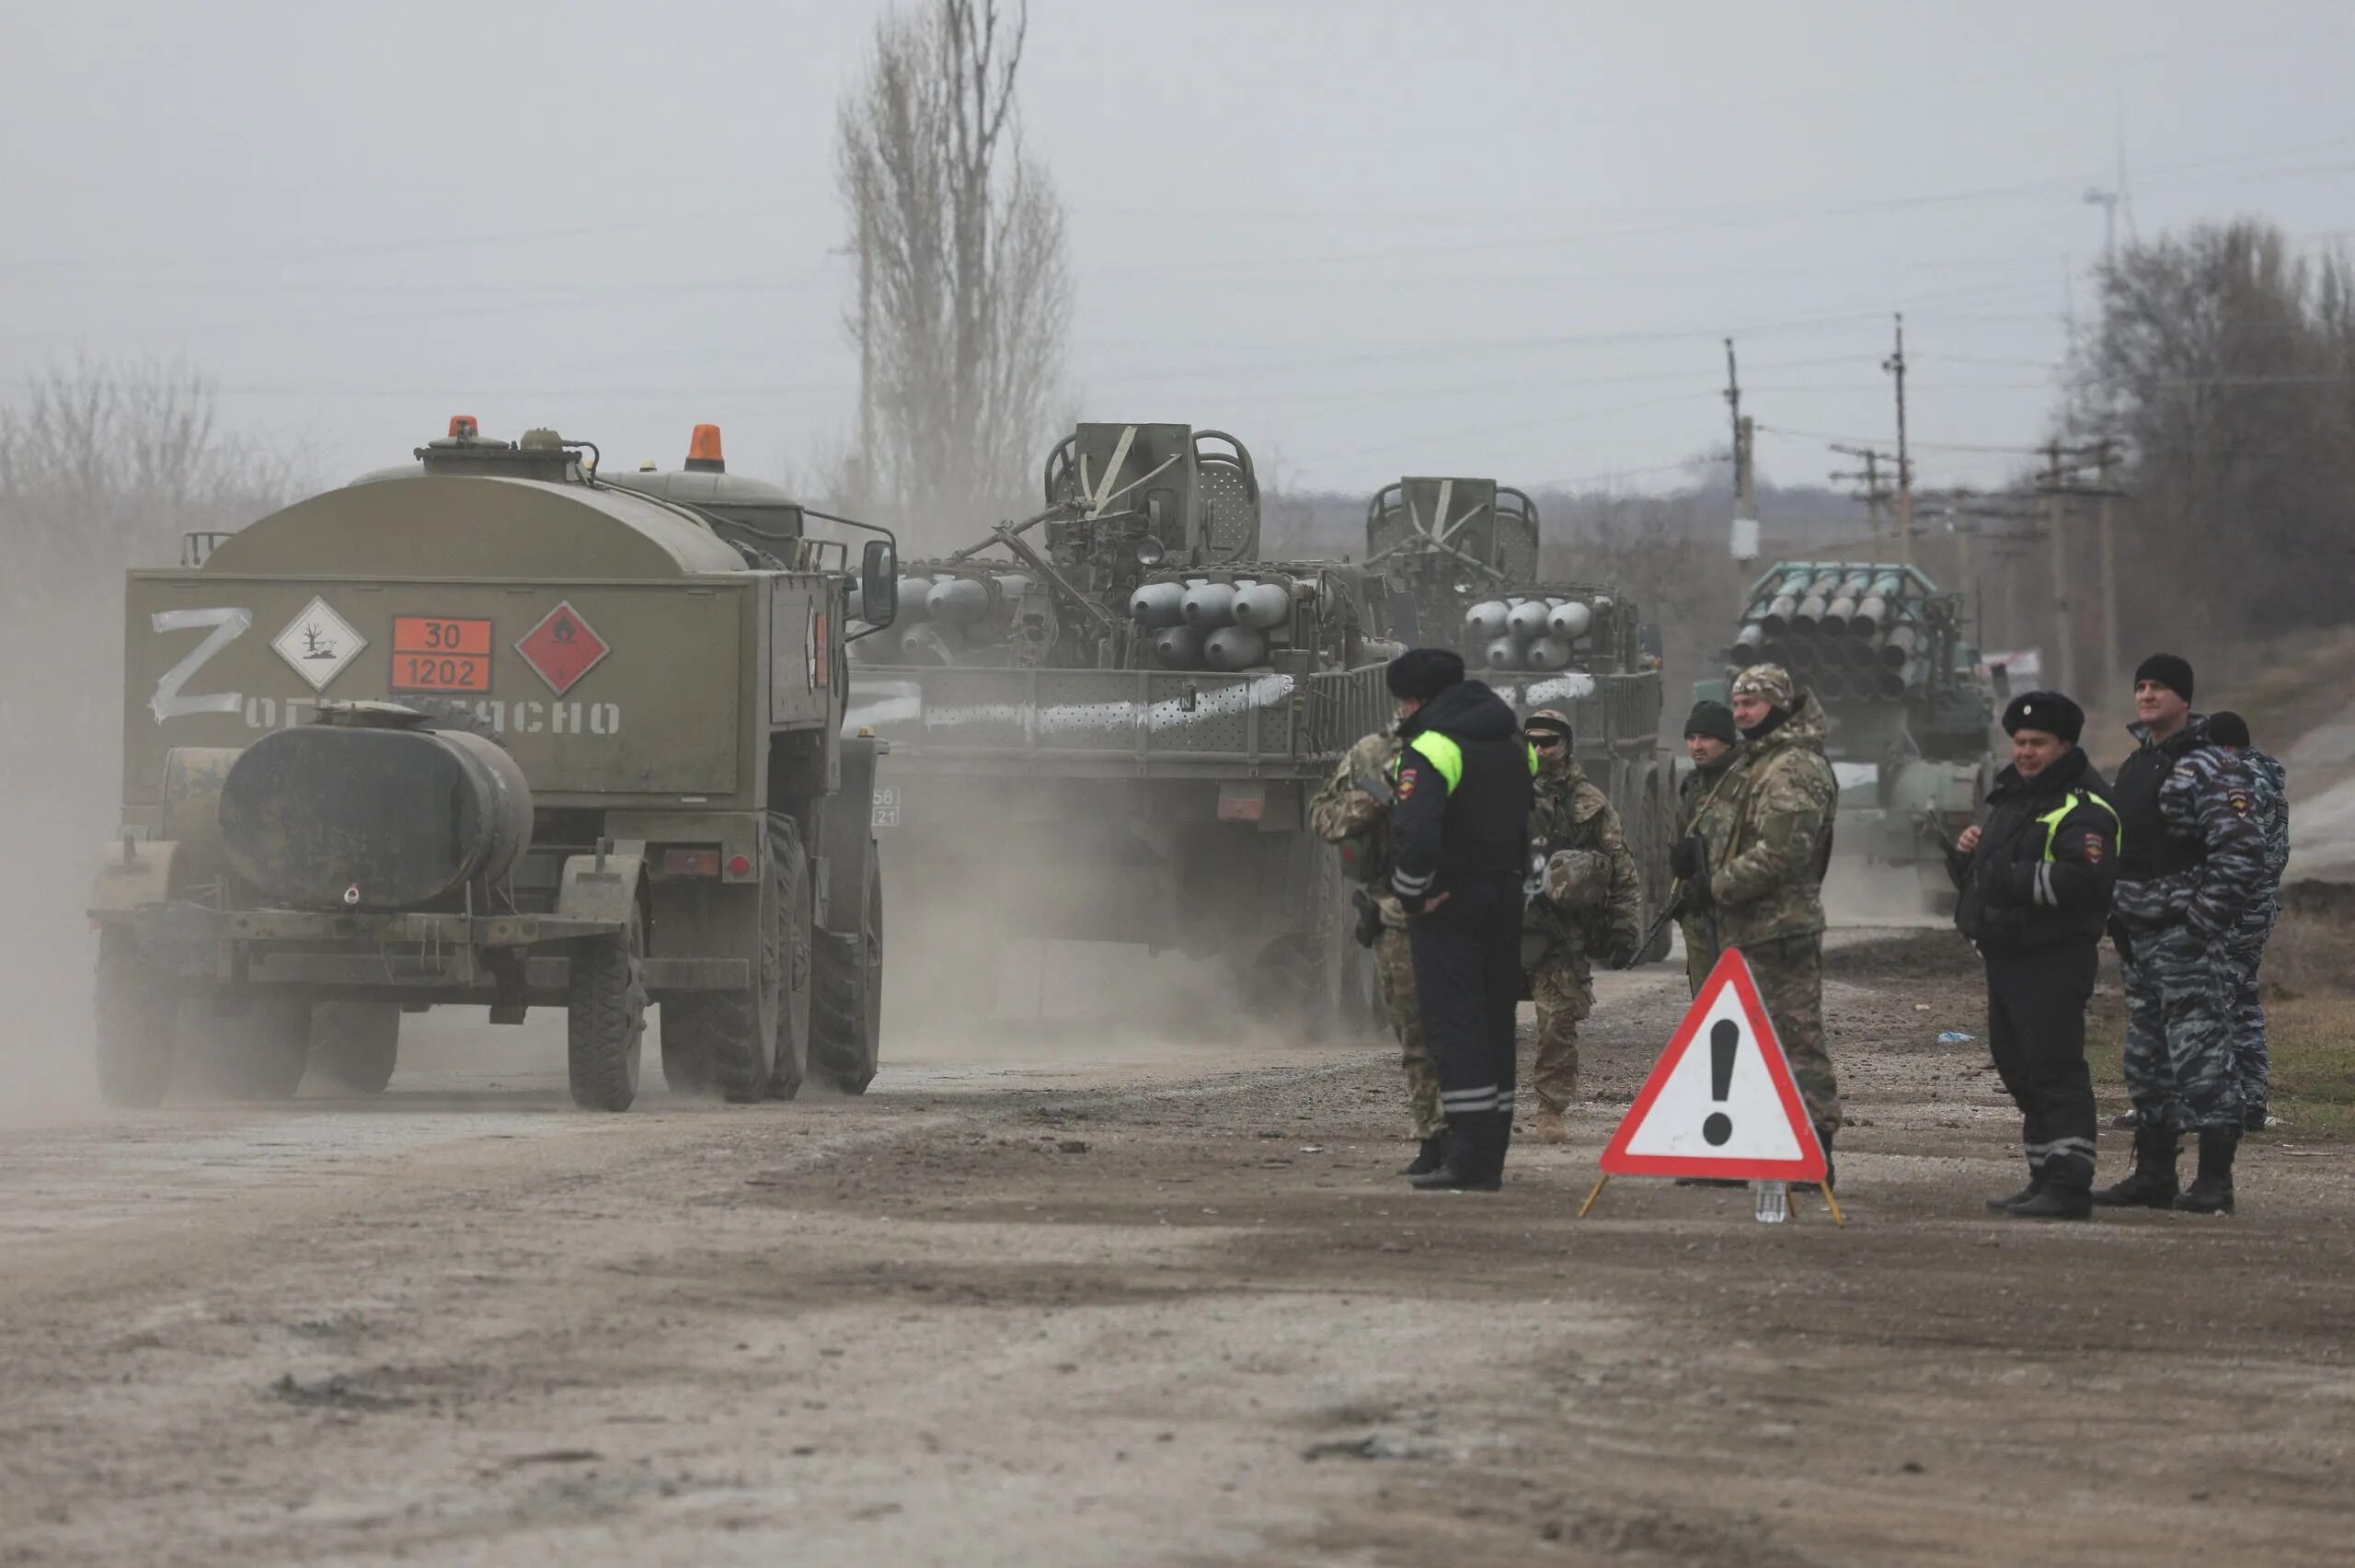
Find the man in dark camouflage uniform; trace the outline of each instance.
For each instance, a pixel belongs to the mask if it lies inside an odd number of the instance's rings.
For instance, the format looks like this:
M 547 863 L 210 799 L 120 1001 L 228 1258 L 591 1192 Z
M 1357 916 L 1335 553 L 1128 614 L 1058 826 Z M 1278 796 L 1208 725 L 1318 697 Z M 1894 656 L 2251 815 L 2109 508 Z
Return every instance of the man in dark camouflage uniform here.
M 1547 867 L 1529 902 L 1523 930 L 1522 964 L 1538 1024 L 1531 1080 L 1538 1103 L 1531 1128 L 1539 1142 L 1566 1142 L 1565 1111 L 1575 1097 L 1579 1066 L 1577 1026 L 1591 1012 L 1593 958 L 1615 967 L 1632 960 L 1642 937 L 1642 899 L 1637 866 L 1626 844 L 1619 817 L 1602 790 L 1587 780 L 1572 751 L 1573 737 L 1568 716 L 1552 708 L 1532 715 L 1522 728 L 1539 761 L 1529 827 L 1533 859 Z
M 1739 736 L 1730 709 L 1725 704 L 1704 700 L 1694 704 L 1683 731 L 1692 770 L 1680 784 L 1677 822 L 1671 852 L 1671 869 L 1680 885 L 1691 881 L 1703 864 L 1717 864 L 1722 857 L 1733 817 L 1730 808 L 1735 791 L 1728 787 L 1738 756 Z M 1689 909 L 1677 918 L 1684 940 L 1690 993 L 1695 995 L 1719 956 L 1714 911 Z
M 2264 1013 L 2258 979 L 2263 952 L 2280 916 L 2280 889 L 2289 856 L 2290 832 L 2285 769 L 2277 759 L 2253 747 L 2246 720 L 2234 713 L 2220 712 L 2209 716 L 2210 737 L 2214 743 L 2234 753 L 2248 772 L 2254 811 L 2263 837 L 2263 894 L 2237 922 L 2226 944 L 2234 960 L 2234 1061 L 2241 1082 L 2244 1128 L 2257 1131 L 2267 1125 L 2269 1093 L 2269 1066 Z
M 1828 864 L 1839 786 L 1823 750 L 1825 721 L 1821 706 L 1778 665 L 1758 665 L 1742 671 L 1731 687 L 1731 707 L 1743 741 L 1742 754 L 1725 787 L 1732 791 L 1724 852 L 1685 884 L 1690 903 L 1714 915 L 1719 944 L 1743 952 L 1828 1158 L 1842 1115 L 1834 1070 L 1823 1043 L 1821 1004 L 1822 881 Z
M 2094 1194 L 2096 1204 L 2182 1208 L 2200 1213 L 2229 1213 L 2234 1207 L 2233 1166 L 2242 1127 L 2242 1085 L 2232 1057 L 2234 965 L 2225 944 L 2241 920 L 2258 902 L 2263 887 L 2263 844 L 2247 769 L 2229 751 L 2211 743 L 2206 716 L 2190 711 L 2192 668 L 2177 656 L 2160 654 L 2146 659 L 2136 672 L 2137 750 L 2119 769 L 2111 794 L 2121 825 L 2112 931 L 2120 954 L 2129 1009 L 2123 1072 L 2138 1116 L 2134 1169 L 2126 1180 Z M 2179 1191 L 2176 1165 L 2184 1131 L 2199 1136 L 2199 1171 L 2190 1189 Z
M 1437 1169 L 1444 1150 L 1444 1124 L 1440 1109 L 1437 1076 L 1421 1029 L 1404 912 L 1387 880 L 1386 821 L 1402 744 L 1393 730 L 1385 729 L 1361 738 L 1310 802 L 1310 827 L 1322 839 L 1341 848 L 1345 867 L 1351 879 L 1366 885 L 1360 896 L 1373 899 L 1381 924 L 1371 953 L 1386 1021 L 1400 1044 L 1413 1136 L 1419 1144 L 1419 1153 L 1402 1173 L 1412 1175 Z

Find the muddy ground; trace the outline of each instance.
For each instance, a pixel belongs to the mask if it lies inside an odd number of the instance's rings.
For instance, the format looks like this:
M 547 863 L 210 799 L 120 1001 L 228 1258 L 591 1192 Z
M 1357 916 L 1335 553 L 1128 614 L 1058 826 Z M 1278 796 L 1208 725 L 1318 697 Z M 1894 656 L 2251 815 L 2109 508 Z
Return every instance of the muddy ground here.
M 1096 1040 L 1085 1020 L 909 1042 L 867 1099 L 735 1109 L 651 1095 L 626 1117 L 588 1116 L 564 1104 L 546 1035 L 486 1068 L 479 1033 L 423 1032 L 386 1099 L 0 1124 L 0 1562 L 1637 1563 L 2344 1562 L 2355 1518 L 2351 1150 L 2272 1139 L 2245 1156 L 2236 1219 L 2142 1214 L 2051 1229 L 1992 1219 L 1979 1199 L 2016 1184 L 2016 1127 L 1978 1046 L 1936 1047 L 1940 1028 L 1978 1029 L 1975 977 L 1949 934 L 1852 936 L 1828 999 L 1854 1116 L 1838 1150 L 1848 1223 L 1755 1224 L 1746 1196 L 1622 1180 L 1580 1221 L 1596 1150 L 1681 1011 L 1670 968 L 1607 979 L 1569 1149 L 1518 1147 L 1501 1196 L 1413 1196 L 1390 1173 L 1405 1156 L 1388 1056 L 1362 1047 Z

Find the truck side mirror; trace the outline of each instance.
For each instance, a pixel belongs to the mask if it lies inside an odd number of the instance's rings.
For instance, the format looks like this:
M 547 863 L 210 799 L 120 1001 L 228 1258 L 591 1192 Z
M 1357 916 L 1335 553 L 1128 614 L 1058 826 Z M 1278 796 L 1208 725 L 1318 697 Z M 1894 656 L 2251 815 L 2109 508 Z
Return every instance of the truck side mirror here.
M 869 625 L 879 629 L 892 624 L 898 616 L 898 577 L 895 546 L 891 541 L 879 539 L 867 542 L 864 547 L 860 578 L 861 618 Z

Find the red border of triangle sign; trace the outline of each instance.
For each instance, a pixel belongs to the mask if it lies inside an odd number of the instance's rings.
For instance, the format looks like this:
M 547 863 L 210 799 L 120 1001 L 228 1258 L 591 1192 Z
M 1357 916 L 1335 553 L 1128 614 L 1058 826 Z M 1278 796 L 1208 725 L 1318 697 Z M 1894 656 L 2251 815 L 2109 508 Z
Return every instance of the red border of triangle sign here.
M 1821 1183 L 1828 1164 L 1750 967 L 1739 949 L 1728 949 L 1715 965 L 1599 1159 L 1604 1175 L 1689 1176 Z M 1697 1045 L 1704 1060 L 1683 1066 Z

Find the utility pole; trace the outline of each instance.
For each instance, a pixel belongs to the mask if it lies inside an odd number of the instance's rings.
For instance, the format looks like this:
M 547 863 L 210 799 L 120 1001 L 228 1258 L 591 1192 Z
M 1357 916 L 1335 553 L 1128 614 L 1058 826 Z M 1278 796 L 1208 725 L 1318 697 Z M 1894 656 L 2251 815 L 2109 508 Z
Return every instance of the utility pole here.
M 2074 693 L 2078 690 L 2075 672 L 2074 624 L 2068 581 L 2068 554 L 2062 525 L 2064 516 L 2062 449 L 2056 440 L 2046 446 L 2048 463 L 2045 479 L 2046 521 L 2051 561 L 2060 690 Z
M 2121 661 L 2114 526 L 2114 503 L 2116 497 L 2114 479 L 2115 457 L 2113 444 L 2106 439 L 2097 443 L 2097 462 L 2102 493 L 2098 501 L 2097 522 L 2104 646 L 2103 679 L 2105 693 L 2114 693 L 2120 690 Z
M 1895 346 L 1893 354 L 1884 361 L 1884 370 L 1894 376 L 1897 426 L 1897 490 L 1901 557 L 1907 566 L 1914 563 L 1913 537 L 1911 469 L 1907 440 L 1905 393 L 1905 364 L 1901 312 L 1895 315 Z
M 1881 464 L 1895 462 L 1891 455 L 1868 448 L 1834 444 L 1830 447 L 1832 452 L 1859 460 L 1863 465 L 1861 471 L 1834 472 L 1829 476 L 1835 481 L 1860 481 L 1865 488 L 1852 497 L 1866 502 L 1876 548 L 1880 538 L 1883 509 L 1890 498 L 1890 491 L 1885 486 L 1880 471 Z
M 1753 559 L 1758 552 L 1754 457 L 1754 421 L 1740 412 L 1740 395 L 1733 339 L 1725 339 L 1729 381 L 1725 395 L 1731 418 L 1735 511 L 1730 538 L 1731 553 L 1737 560 Z

